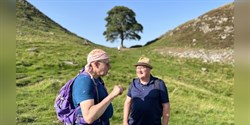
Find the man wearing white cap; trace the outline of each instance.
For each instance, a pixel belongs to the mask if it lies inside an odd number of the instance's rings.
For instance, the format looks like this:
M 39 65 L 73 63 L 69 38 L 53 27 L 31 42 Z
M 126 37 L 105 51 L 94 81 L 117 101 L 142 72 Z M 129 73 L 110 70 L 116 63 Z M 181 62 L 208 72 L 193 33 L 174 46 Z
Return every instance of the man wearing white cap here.
M 113 113 L 113 108 L 111 102 L 116 96 L 120 95 L 123 91 L 123 87 L 121 86 L 115 85 L 111 93 L 109 95 L 100 76 L 105 76 L 108 72 L 109 68 L 110 70 L 109 58 L 106 52 L 100 49 L 93 49 L 88 55 L 87 59 L 87 63 L 85 66 L 85 71 L 87 75 L 80 75 L 76 78 L 72 87 L 72 98 L 74 106 L 77 107 L 79 104 L 81 109 L 78 113 L 80 121 L 84 121 L 82 123 L 78 123 L 78 124 L 85 125 L 89 124 L 94 125 L 110 125 L 109 120 L 112 117 Z
M 124 103 L 124 108 L 123 125 L 168 125 L 168 122 L 170 113 L 170 109 L 168 93 L 167 88 L 165 85 L 164 81 L 151 75 L 150 71 L 154 68 L 153 67 L 150 63 L 150 59 L 146 57 L 141 57 L 138 62 L 139 63 L 135 64 L 136 69 L 136 73 L 138 78 L 133 79 L 133 80 L 130 85 L 125 102 Z

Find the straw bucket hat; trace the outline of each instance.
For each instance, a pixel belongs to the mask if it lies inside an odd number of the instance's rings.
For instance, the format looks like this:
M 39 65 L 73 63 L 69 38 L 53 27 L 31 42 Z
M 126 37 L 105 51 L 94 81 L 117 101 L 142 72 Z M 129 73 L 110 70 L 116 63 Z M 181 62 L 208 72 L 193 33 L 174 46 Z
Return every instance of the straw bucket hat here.
M 145 66 L 151 69 L 154 67 L 150 64 L 150 59 L 146 57 L 140 57 L 140 58 L 137 63 L 137 64 L 134 65 L 137 66 Z

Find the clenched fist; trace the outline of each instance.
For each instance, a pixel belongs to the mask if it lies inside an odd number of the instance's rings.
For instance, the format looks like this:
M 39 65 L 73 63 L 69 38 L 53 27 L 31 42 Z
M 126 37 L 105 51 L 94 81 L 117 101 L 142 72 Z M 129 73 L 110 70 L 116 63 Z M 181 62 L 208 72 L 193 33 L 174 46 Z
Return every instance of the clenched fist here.
M 115 85 L 111 93 L 113 96 L 114 97 L 119 96 L 117 95 L 121 95 L 125 88 L 120 85 Z

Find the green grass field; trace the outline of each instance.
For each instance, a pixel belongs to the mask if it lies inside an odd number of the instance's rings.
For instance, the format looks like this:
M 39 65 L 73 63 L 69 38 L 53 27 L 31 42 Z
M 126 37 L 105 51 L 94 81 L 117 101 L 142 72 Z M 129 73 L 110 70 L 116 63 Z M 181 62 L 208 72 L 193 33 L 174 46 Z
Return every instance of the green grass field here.
M 61 39 L 54 39 L 54 37 L 43 37 L 43 33 L 39 33 L 41 37 L 29 35 L 17 37 L 16 48 L 16 92 L 17 118 L 16 123 L 21 125 L 24 124 L 59 124 L 56 118 L 55 111 L 53 105 L 55 97 L 59 90 L 68 80 L 76 75 L 86 61 L 86 56 L 91 49 L 96 48 L 101 48 L 105 50 L 110 54 L 111 64 L 111 69 L 108 75 L 103 78 L 110 93 L 114 84 L 120 84 L 126 87 L 135 76 L 135 70 L 134 65 L 142 54 L 151 58 L 154 68 L 152 74 L 164 80 L 168 88 L 170 97 L 171 107 L 171 112 L 170 125 L 180 125 L 184 124 L 189 125 L 213 125 L 234 124 L 233 84 L 234 77 L 233 66 L 215 63 L 211 64 L 202 63 L 201 61 L 192 59 L 184 59 L 167 56 L 163 56 L 157 53 L 153 52 L 148 48 L 128 49 L 120 52 L 115 49 L 92 45 L 83 45 L 73 41 L 81 40 L 74 37 L 66 36 L 56 37 Z M 125 99 L 127 90 L 124 93 L 113 101 L 114 111 L 114 115 L 111 120 L 111 125 L 117 125 L 122 124 L 123 103 Z M 72 61 L 76 66 L 66 65 L 63 61 Z M 207 71 L 202 71 L 201 68 L 207 68 Z

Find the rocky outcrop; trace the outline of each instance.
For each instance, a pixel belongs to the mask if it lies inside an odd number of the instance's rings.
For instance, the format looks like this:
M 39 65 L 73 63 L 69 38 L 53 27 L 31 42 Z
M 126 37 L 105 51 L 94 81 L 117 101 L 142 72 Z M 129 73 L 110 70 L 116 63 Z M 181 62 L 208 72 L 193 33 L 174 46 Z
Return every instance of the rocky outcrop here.
M 214 62 L 225 64 L 229 64 L 234 65 L 234 59 L 233 55 L 234 51 L 233 49 L 228 49 L 214 50 L 196 49 L 186 49 L 178 48 L 180 49 L 172 48 L 165 49 L 167 48 L 160 50 L 154 50 L 156 51 L 163 55 L 168 55 L 181 58 L 192 58 L 199 59 L 206 63 L 216 63 Z

